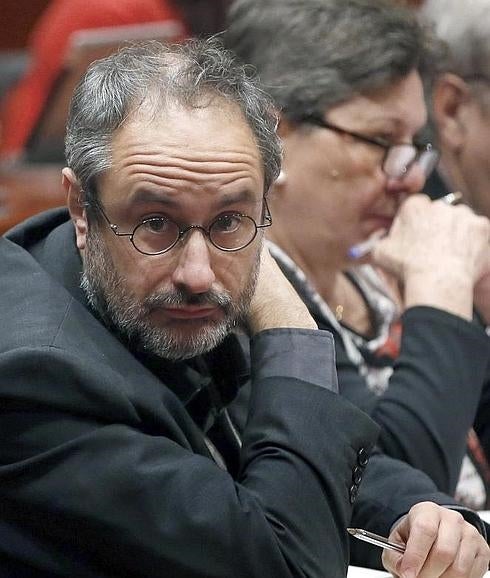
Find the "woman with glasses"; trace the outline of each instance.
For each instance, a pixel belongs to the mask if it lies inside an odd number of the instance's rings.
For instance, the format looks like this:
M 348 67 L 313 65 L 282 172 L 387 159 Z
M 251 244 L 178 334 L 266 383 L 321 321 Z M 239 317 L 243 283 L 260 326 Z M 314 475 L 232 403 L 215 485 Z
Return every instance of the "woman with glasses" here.
M 283 170 L 269 197 L 273 223 L 270 230 L 271 252 L 305 300 L 320 327 L 331 330 L 335 338 L 340 392 L 375 418 L 384 427 L 379 443 L 387 454 L 406 461 L 430 475 L 441 490 L 455 495 L 465 504 L 478 508 L 487 507 L 489 472 L 477 438 L 471 429 L 485 377 L 490 351 L 484 329 L 472 320 L 473 287 L 484 271 L 489 239 L 489 221 L 473 214 L 465 207 L 454 207 L 419 194 L 438 159 L 437 150 L 421 138 L 427 118 L 423 84 L 429 81 L 436 47 L 409 11 L 382 0 L 236 0 L 230 12 L 227 43 L 244 61 L 253 64 L 280 109 L 279 129 L 284 149 Z

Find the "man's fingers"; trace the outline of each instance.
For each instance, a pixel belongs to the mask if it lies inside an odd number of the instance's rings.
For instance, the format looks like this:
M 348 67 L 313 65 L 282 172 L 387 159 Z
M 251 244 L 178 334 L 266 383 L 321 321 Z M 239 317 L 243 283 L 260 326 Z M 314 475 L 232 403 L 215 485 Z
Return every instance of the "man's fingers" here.
M 488 570 L 488 546 L 484 543 L 480 534 L 473 526 L 465 523 L 462 533 L 462 537 L 457 554 L 452 565 L 448 569 L 445 575 L 443 573 L 444 578 L 464 578 L 468 577 L 479 578 Z
M 433 544 L 420 574 L 420 578 L 430 578 L 442 576 L 452 576 L 452 572 L 457 568 L 465 566 L 466 571 L 464 577 L 468 575 L 474 561 L 476 548 L 467 549 L 463 548 L 463 536 L 465 528 L 467 525 L 461 515 L 456 512 L 448 511 L 446 516 L 439 525 L 437 538 Z M 456 574 L 454 578 L 460 575 Z
M 465 521 L 460 513 L 428 503 L 419 503 L 409 513 L 395 528 L 389 538 L 396 541 L 405 541 L 406 549 L 403 555 L 387 551 L 383 553 L 383 563 L 388 570 L 401 578 L 481 578 L 488 568 L 490 557 L 490 549 L 475 527 Z
M 488 555 L 484 553 L 482 554 L 480 553 L 475 559 L 471 573 L 469 574 L 470 578 L 480 578 L 488 571 L 489 567 L 489 560 Z
M 400 576 L 400 566 L 402 559 L 402 554 L 396 552 L 391 550 L 384 550 L 382 556 L 382 562 L 385 569 L 395 576 Z
M 413 578 L 416 576 L 421 576 L 421 571 L 426 563 L 430 552 L 438 537 L 440 517 L 440 512 L 437 507 L 431 508 L 432 504 L 424 505 L 424 516 L 417 516 L 419 504 L 412 509 L 407 518 L 406 523 L 410 525 L 410 530 L 406 544 L 406 549 L 399 566 L 399 570 L 401 578 Z

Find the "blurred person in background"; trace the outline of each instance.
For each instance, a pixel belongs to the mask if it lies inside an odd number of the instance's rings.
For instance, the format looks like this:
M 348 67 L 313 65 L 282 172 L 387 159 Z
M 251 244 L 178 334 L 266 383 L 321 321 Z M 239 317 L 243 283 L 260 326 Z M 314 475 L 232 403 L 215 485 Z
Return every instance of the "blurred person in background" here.
M 275 226 L 270 230 L 271 252 L 307 304 L 319 326 L 334 333 L 340 392 L 382 424 L 381 447 L 386 453 L 428 473 L 440 489 L 454 495 L 465 505 L 484 509 L 488 503 L 488 467 L 475 434 L 471 429 L 489 366 L 489 340 L 479 321 L 473 321 L 474 287 L 488 269 L 489 221 L 464 207 L 452 207 L 440 201 L 432 204 L 426 195 L 417 195 L 438 159 L 433 146 L 418 139 L 427 119 L 422 82 L 430 82 L 434 41 L 410 11 L 381 0 L 235 0 L 230 11 L 226 43 L 246 62 L 254 65 L 281 113 L 279 131 L 284 147 L 283 169 L 270 194 Z M 367 257 L 359 260 L 364 242 L 390 231 Z M 461 478 L 463 459 L 471 464 L 473 476 Z
M 2 121 L 2 134 L 0 140 L 0 156 L 7 161 L 22 160 L 23 151 L 51 90 L 63 67 L 63 61 L 72 33 L 80 30 L 148 23 L 175 22 L 181 25 L 181 32 L 175 40 L 180 40 L 190 35 L 214 32 L 221 26 L 221 18 L 225 11 L 226 0 L 53 0 L 42 15 L 32 31 L 29 47 L 31 62 L 25 75 L 4 99 L 0 113 Z
M 456 0 L 426 0 L 419 13 L 422 20 L 433 25 L 436 35 L 446 44 L 446 51 L 442 54 L 438 64 L 440 71 L 435 81 L 431 96 L 431 126 L 441 152 L 441 157 L 436 171 L 428 183 L 427 192 L 436 199 L 450 191 L 459 191 L 463 199 L 476 213 L 490 217 L 490 0 L 467 0 L 464 5 Z M 489 403 L 482 403 L 475 425 L 487 456 L 490 456 L 490 435 L 487 425 L 490 421 Z M 480 281 L 477 308 L 484 325 L 490 325 L 490 276 Z
M 490 0 L 467 0 L 464 5 L 456 0 L 427 0 L 419 13 L 421 18 L 434 26 L 435 33 L 446 44 L 447 50 L 438 64 L 441 70 L 434 84 L 432 93 L 433 123 L 441 154 L 437 172 L 441 180 L 441 193 L 458 190 L 463 196 L 463 200 L 477 212 L 490 217 L 490 157 L 488 153 L 490 149 Z
M 424 0 L 394 0 L 396 1 L 402 5 L 404 5 L 408 7 L 417 9 L 424 4 Z

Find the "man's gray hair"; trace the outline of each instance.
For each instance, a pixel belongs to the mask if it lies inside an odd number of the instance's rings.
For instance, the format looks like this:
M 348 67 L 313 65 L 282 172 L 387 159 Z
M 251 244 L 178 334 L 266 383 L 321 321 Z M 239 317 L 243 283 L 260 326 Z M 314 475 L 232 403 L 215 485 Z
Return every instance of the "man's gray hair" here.
M 437 36 L 446 43 L 448 50 L 444 69 L 466 79 L 479 79 L 490 82 L 490 0 L 484 0 L 427 0 L 420 10 L 420 17 L 432 24 Z
M 228 26 L 224 43 L 245 62 L 255 66 L 263 83 L 285 115 L 293 120 L 300 120 L 304 115 L 320 113 L 357 95 L 378 89 L 402 78 L 416 68 L 427 79 L 431 79 L 430 56 L 434 45 L 432 37 L 409 9 L 395 6 L 390 0 L 235 0 L 230 9 Z
M 261 154 L 264 168 L 264 190 L 265 194 L 279 172 L 281 158 L 280 145 L 276 132 L 277 116 L 271 99 L 260 87 L 249 70 L 237 64 L 231 53 L 225 50 L 216 38 L 205 40 L 194 40 L 178 45 L 163 45 L 157 42 L 135 44 L 92 64 L 74 92 L 67 125 L 65 152 L 68 166 L 72 168 L 86 196 L 86 201 L 89 205 L 97 200 L 96 178 L 111 167 L 111 144 L 115 131 L 123 125 L 126 119 L 144 103 L 150 103 L 155 113 L 174 103 L 187 108 L 205 107 L 216 98 L 220 98 L 239 107 L 252 131 Z

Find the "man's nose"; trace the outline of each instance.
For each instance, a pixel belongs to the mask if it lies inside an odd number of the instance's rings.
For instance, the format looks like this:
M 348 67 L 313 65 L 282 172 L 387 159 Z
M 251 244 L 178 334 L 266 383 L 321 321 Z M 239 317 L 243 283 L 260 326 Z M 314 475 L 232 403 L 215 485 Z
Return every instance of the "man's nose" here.
M 172 281 L 176 287 L 185 288 L 190 294 L 197 294 L 207 292 L 212 286 L 216 278 L 212 268 L 209 247 L 206 237 L 198 228 L 187 232 L 187 238 L 183 239 L 181 247 L 176 247 L 180 252 L 177 263 L 172 276 Z
M 426 177 L 424 170 L 419 164 L 415 163 L 410 166 L 404 174 L 399 177 L 387 177 L 387 188 L 388 192 L 397 195 L 403 194 L 408 195 L 419 193 L 425 185 Z

